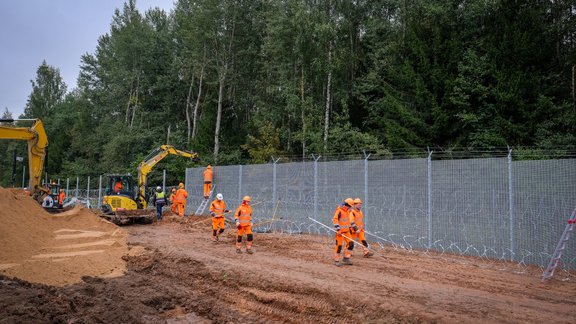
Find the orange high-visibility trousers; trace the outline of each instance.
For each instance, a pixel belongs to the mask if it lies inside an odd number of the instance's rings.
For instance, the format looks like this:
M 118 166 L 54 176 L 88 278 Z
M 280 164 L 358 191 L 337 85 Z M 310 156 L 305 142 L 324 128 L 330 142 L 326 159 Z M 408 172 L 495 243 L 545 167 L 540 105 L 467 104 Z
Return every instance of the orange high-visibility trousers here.
M 215 230 L 220 229 L 224 229 L 225 227 L 225 221 L 224 217 L 212 217 L 212 229 Z
M 334 259 L 335 261 L 339 261 L 340 257 L 341 249 L 342 251 L 343 241 L 347 242 L 346 243 L 346 247 L 344 253 L 344 258 L 350 258 L 351 256 L 351 252 L 353 249 L 354 244 L 352 240 L 352 236 L 349 230 L 350 229 L 340 229 L 336 235 L 336 242 Z
M 211 189 L 212 185 L 212 182 L 205 182 L 204 185 L 204 196 L 205 198 L 209 196 L 210 194 Z
M 181 203 L 177 203 L 176 206 L 177 214 L 180 216 L 184 216 L 185 208 L 185 204 Z
M 366 240 L 365 235 L 364 229 L 360 228 L 359 231 L 352 233 L 352 231 L 350 237 L 355 240 L 357 240 L 360 244 L 361 242 L 361 246 L 363 254 L 366 255 L 369 251 L 367 248 L 368 244 Z M 348 249 L 348 244 L 347 242 L 346 249 Z
M 247 250 L 250 250 L 252 246 L 253 238 L 252 226 L 250 225 L 246 225 L 248 226 L 240 226 L 238 227 L 237 236 L 236 248 L 239 249 L 242 247 L 242 237 L 244 233 L 246 234 L 247 238 L 247 242 L 246 246 Z

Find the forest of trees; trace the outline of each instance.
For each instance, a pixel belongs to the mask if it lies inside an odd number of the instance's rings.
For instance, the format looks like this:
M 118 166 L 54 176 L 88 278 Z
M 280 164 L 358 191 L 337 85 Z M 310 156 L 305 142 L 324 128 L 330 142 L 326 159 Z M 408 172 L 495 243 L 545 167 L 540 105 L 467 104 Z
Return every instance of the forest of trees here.
M 44 61 L 38 68 L 24 115 L 28 118 L 43 118 L 50 140 L 47 170 L 52 175 L 91 175 L 112 172 L 134 172 L 139 161 L 153 148 L 165 143 L 199 152 L 204 164 L 267 163 L 273 155 L 308 157 L 312 154 L 338 154 L 421 150 L 428 147 L 440 150 L 459 148 L 489 149 L 509 146 L 576 147 L 576 96 L 574 90 L 576 58 L 576 3 L 562 0 L 177 0 L 169 13 L 155 8 L 139 13 L 133 0 L 129 0 L 111 16 L 110 31 L 99 38 L 96 50 L 83 56 L 77 85 L 64 85 L 57 68 Z M 11 166 L 12 152 L 16 143 L 0 143 L 1 165 Z M 186 162 L 174 158 L 164 168 L 181 169 Z M 2 183 L 6 182 L 12 169 L 3 168 Z M 4 117 L 12 115 L 6 108 Z

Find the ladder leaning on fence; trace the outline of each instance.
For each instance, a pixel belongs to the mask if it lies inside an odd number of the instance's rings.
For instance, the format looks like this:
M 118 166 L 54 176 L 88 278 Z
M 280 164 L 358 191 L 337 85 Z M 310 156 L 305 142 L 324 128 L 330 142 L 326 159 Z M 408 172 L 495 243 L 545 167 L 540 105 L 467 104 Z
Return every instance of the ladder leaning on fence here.
M 206 207 L 209 203 L 215 189 L 215 185 L 213 185 L 209 194 L 208 198 L 204 199 L 198 207 L 195 213 L 196 216 L 201 215 L 204 211 Z
M 547 268 L 543 273 L 541 282 L 551 279 L 556 269 L 566 247 L 568 241 L 572 232 L 573 232 L 576 225 L 576 208 L 572 213 L 570 218 L 558 243 Z

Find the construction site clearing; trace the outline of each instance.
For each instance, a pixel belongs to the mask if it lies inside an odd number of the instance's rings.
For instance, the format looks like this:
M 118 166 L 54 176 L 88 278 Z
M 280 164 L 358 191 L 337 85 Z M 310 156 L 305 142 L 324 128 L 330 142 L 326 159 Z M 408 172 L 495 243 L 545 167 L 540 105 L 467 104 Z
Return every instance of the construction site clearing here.
M 255 233 L 253 255 L 235 253 L 235 228 L 228 227 L 218 242 L 212 242 L 209 216 L 192 216 L 185 218 L 168 215 L 159 223 L 119 227 L 99 217 L 89 209 L 79 207 L 57 214 L 49 214 L 32 199 L 19 190 L 0 188 L 0 323 L 223 323 L 270 322 L 331 323 L 576 323 L 576 285 L 573 274 L 563 277 L 558 276 L 545 283 L 539 282 L 542 269 L 494 260 L 412 250 L 374 244 L 375 257 L 362 259 L 360 251 L 355 251 L 351 266 L 337 267 L 333 264 L 333 237 L 319 235 L 271 233 Z

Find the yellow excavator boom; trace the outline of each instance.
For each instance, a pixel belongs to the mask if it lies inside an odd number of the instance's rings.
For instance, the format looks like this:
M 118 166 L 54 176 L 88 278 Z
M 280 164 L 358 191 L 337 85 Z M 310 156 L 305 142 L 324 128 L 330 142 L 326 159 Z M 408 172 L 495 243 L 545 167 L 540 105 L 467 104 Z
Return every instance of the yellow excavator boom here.
M 0 139 L 23 140 L 27 141 L 28 145 L 29 167 L 30 180 L 29 181 L 29 190 L 34 191 L 41 190 L 39 184 L 41 183 L 41 179 L 48 142 L 47 135 L 43 124 L 40 119 L 21 119 L 17 120 L 11 119 L 0 119 L 0 122 L 29 121 L 34 121 L 33 125 L 30 127 L 15 127 L 0 125 Z
M 145 197 L 145 191 L 148 173 L 149 174 L 154 166 L 168 155 L 177 155 L 198 161 L 198 154 L 194 152 L 182 151 L 177 149 L 170 145 L 162 145 L 155 149 L 139 164 L 138 169 L 138 193 L 138 201 L 142 206 L 142 208 L 147 208 L 147 203 Z

